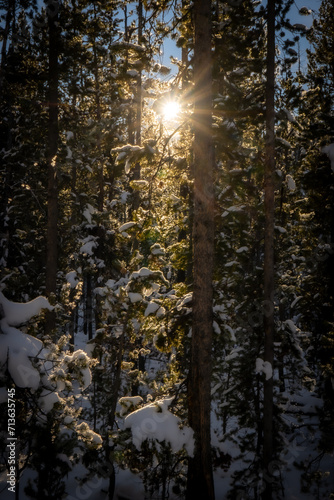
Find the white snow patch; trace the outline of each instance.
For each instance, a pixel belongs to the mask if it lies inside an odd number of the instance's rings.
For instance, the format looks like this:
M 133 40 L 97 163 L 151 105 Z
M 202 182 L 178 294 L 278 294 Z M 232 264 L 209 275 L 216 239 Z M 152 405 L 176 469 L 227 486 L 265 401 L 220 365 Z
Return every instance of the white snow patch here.
M 33 317 L 39 314 L 42 309 L 47 309 L 51 311 L 55 308 L 50 305 L 48 299 L 42 296 L 40 296 L 26 303 L 18 303 L 9 301 L 0 291 L 0 307 L 2 307 L 5 319 L 8 325 L 17 326 L 23 324 L 27 322 Z
M 85 209 L 83 213 L 84 218 L 85 217 L 89 224 L 93 223 L 92 222 L 92 216 L 95 212 L 95 208 L 92 205 L 88 204 L 87 204 Z
M 82 379 L 83 390 L 85 389 L 90 385 L 92 381 L 92 377 L 91 372 L 89 366 L 90 361 L 87 353 L 81 349 L 78 349 L 71 354 L 67 354 L 64 358 L 64 363 L 72 363 L 76 365 L 80 368 L 80 372 Z
M 136 225 L 136 222 L 130 222 L 126 223 L 119 227 L 118 231 L 121 232 L 125 231 Z
M 235 332 L 229 325 L 225 324 L 224 327 L 229 333 L 232 341 L 235 342 L 236 342 Z
M 296 184 L 294 180 L 291 175 L 287 175 L 286 177 L 288 189 L 291 191 L 294 191 L 296 188 Z
M 236 250 L 236 253 L 239 253 L 246 252 L 250 249 L 246 246 L 243 246 Z
M 288 109 L 284 108 L 283 109 L 283 110 L 287 117 L 288 121 L 290 121 L 292 123 L 296 123 L 296 119 L 292 112 L 291 113 Z
M 91 256 L 93 255 L 93 249 L 97 247 L 97 243 L 96 238 L 92 236 L 89 236 L 82 241 L 83 244 L 80 249 L 80 253 L 85 254 Z
M 131 274 L 130 279 L 136 279 L 142 277 L 146 277 L 150 276 L 155 273 L 149 269 L 145 267 L 142 267 L 139 271 L 135 271 Z
M 275 224 L 274 228 L 278 230 L 279 232 L 283 234 L 286 233 L 286 229 L 280 226 L 276 226 Z
M 102 445 L 102 439 L 100 435 L 96 433 L 92 430 L 90 428 L 86 422 L 83 422 L 77 426 L 77 430 L 79 435 L 80 436 L 86 441 L 90 443 L 91 445 L 98 446 L 98 447 Z
M 154 302 L 150 302 L 147 306 L 144 315 L 146 316 L 156 313 L 160 307 L 160 305 Z
M 237 356 L 238 358 L 239 353 L 239 349 L 235 350 L 233 350 L 230 354 L 225 357 L 225 361 L 230 361 L 236 358 Z
M 297 332 L 297 328 L 293 321 L 291 320 L 287 320 L 286 319 L 285 324 L 288 326 L 292 333 L 296 333 Z
M 55 392 L 47 390 L 48 389 L 43 389 L 39 399 L 39 404 L 40 402 L 41 407 L 46 413 L 50 412 L 53 408 L 54 404 L 61 401 L 60 400 L 59 395 Z
M 234 265 L 238 265 L 238 262 L 236 261 L 231 261 L 227 263 L 226 262 L 225 267 L 232 267 Z
M 161 256 L 165 255 L 165 251 L 161 246 L 161 245 L 157 243 L 153 245 L 152 245 L 150 249 L 151 253 L 154 255 L 161 255 Z
M 273 371 L 271 363 L 267 361 L 263 361 L 261 358 L 257 358 L 256 361 L 256 373 L 264 373 L 266 377 L 266 380 L 269 380 L 273 375 Z
M 279 142 L 288 148 L 292 148 L 292 145 L 286 140 L 280 137 L 277 137 L 278 142 Z M 276 172 L 280 172 L 278 169 Z M 280 175 L 279 173 L 278 175 Z
M 120 413 L 122 417 L 129 409 L 129 408 L 134 407 L 143 402 L 143 398 L 140 396 L 129 396 L 125 397 L 121 397 L 118 402 L 122 407 L 122 409 Z
M 298 298 L 297 296 L 291 304 L 291 308 L 293 308 L 297 303 L 298 302 L 303 298 L 302 296 L 298 296 Z
M 140 396 L 124 396 L 126 397 L 122 397 L 119 399 L 119 403 L 123 403 L 127 404 L 128 403 L 131 405 L 135 406 L 143 401 L 143 398 Z
M 186 294 L 182 299 L 181 298 L 177 305 L 177 310 L 181 310 L 185 305 L 192 301 L 192 299 L 193 295 L 191 291 L 190 293 Z
M 165 441 L 170 443 L 173 452 L 176 453 L 184 447 L 189 456 L 193 456 L 194 448 L 194 443 L 193 430 L 185 426 L 181 429 L 179 425 L 181 422 L 180 418 L 170 412 L 168 408 L 174 398 L 172 397 L 149 404 L 133 412 L 125 418 L 125 428 L 130 428 L 132 432 L 132 440 L 137 449 L 140 449 L 142 444 L 146 440 L 155 440 L 161 442 Z
M 129 300 L 130 298 L 131 303 L 134 303 L 142 301 L 143 299 L 142 295 L 139 293 L 129 292 L 128 294 Z
M 70 271 L 70 272 L 66 274 L 66 279 L 68 283 L 69 283 L 71 288 L 75 288 L 77 285 L 79 281 L 79 279 L 76 271 Z
M 54 310 L 45 297 L 38 297 L 31 301 L 26 303 L 18 303 L 9 301 L 0 291 L 0 304 L 3 313 L 3 317 L 0 322 L 1 326 L 2 334 L 0 334 L 0 363 L 4 364 L 8 358 L 8 370 L 15 384 L 20 387 L 29 387 L 33 389 L 37 389 L 40 381 L 40 375 L 37 369 L 32 365 L 31 358 L 36 358 L 43 348 L 43 343 L 30 335 L 23 333 L 12 326 L 20 325 L 26 323 L 33 317 L 39 314 L 41 310 L 45 308 L 49 310 Z
M 131 186 L 138 189 L 145 187 L 149 184 L 148 181 L 144 180 L 132 180 L 131 182 Z
M 131 165 L 131 162 L 129 158 L 127 158 L 125 164 L 125 174 L 129 174 Z
M 8 370 L 14 382 L 17 386 L 22 388 L 29 387 L 33 389 L 37 389 L 40 381 L 40 375 L 37 369 L 33 367 L 29 358 L 36 357 L 42 349 L 43 345 L 41 341 L 27 334 L 25 334 L 14 328 L 7 326 L 5 328 L 3 322 L 1 326 L 5 335 L 0 335 L 0 360 L 1 364 L 5 363 L 8 355 Z
M 221 217 L 225 217 L 231 213 L 235 213 L 242 212 L 244 211 L 245 205 L 240 205 L 242 206 L 232 206 L 230 207 L 225 211 L 223 213 L 221 216 Z
M 161 318 L 165 316 L 166 312 L 166 309 L 162 306 L 160 307 L 159 308 L 156 314 L 157 319 L 158 318 Z
M 126 204 L 128 196 L 130 196 L 130 192 L 124 191 L 121 193 L 120 200 L 122 204 Z
M 221 334 L 221 330 L 217 322 L 215 321 L 213 321 L 213 329 L 216 334 Z

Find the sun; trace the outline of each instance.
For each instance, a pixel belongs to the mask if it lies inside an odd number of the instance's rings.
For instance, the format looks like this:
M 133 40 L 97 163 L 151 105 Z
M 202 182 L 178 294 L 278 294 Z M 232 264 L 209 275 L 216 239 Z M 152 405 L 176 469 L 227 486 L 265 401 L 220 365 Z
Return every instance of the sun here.
M 172 121 L 177 119 L 181 109 L 180 104 L 176 101 L 170 100 L 163 105 L 162 111 L 163 119 L 166 121 Z

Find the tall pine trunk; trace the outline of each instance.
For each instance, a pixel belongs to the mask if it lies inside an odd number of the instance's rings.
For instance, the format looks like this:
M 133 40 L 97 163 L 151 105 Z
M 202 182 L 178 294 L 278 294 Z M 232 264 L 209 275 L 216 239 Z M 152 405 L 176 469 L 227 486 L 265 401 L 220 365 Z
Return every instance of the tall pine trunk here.
M 48 16 L 49 40 L 49 73 L 48 77 L 49 85 L 48 105 L 49 109 L 48 130 L 47 162 L 48 170 L 48 195 L 47 244 L 46 267 L 46 295 L 49 297 L 56 294 L 57 265 L 58 257 L 58 193 L 57 170 L 58 125 L 58 26 L 58 16 L 51 11 Z M 46 323 L 46 333 L 50 333 L 55 328 L 55 316 L 53 312 L 48 312 Z
M 195 443 L 194 456 L 189 459 L 187 494 L 187 500 L 197 498 L 214 499 L 214 492 L 211 456 L 210 424 L 211 402 L 210 390 L 211 382 L 212 330 L 213 288 L 212 284 L 214 251 L 214 206 L 213 181 L 212 103 L 211 44 L 211 2 L 207 0 L 194 0 L 194 23 L 195 35 L 194 58 L 194 118 L 193 122 L 194 132 L 194 212 L 193 235 L 193 318 L 191 363 L 188 388 L 189 422 L 194 431 Z
M 5 23 L 5 27 L 2 31 L 2 44 L 1 51 L 0 74 L 0 94 L 2 94 L 3 81 L 6 63 L 7 55 L 7 41 L 9 37 L 10 33 L 11 23 L 13 17 L 15 17 L 15 0 L 9 0 L 8 2 Z
M 270 363 L 273 368 L 274 354 L 274 241 L 274 226 L 275 192 L 274 182 L 275 166 L 275 111 L 274 107 L 275 85 L 275 0 L 268 0 L 267 13 L 267 69 L 266 92 L 266 129 L 264 194 L 265 212 L 264 268 L 264 302 L 265 306 L 264 323 L 264 361 Z M 274 432 L 273 425 L 273 376 L 264 381 L 263 439 L 263 464 L 267 472 L 264 476 L 267 478 L 263 495 L 263 500 L 270 500 L 272 496 L 272 477 L 267 474 L 271 469 L 271 463 L 273 459 L 273 436 Z
M 136 145 L 141 146 L 142 142 L 142 137 L 141 139 L 142 131 L 142 70 L 140 69 L 137 77 L 136 94 L 135 98 L 136 102 L 136 111 L 135 134 L 135 138 Z M 138 0 L 137 12 L 138 18 L 138 45 L 141 45 L 143 41 L 143 7 L 142 0 Z M 137 210 L 140 205 L 140 190 L 135 190 L 133 194 L 132 201 L 132 210 Z M 133 173 L 133 180 L 140 180 L 141 174 L 141 166 L 139 161 L 137 161 L 134 168 Z M 135 247 L 138 246 L 136 242 Z

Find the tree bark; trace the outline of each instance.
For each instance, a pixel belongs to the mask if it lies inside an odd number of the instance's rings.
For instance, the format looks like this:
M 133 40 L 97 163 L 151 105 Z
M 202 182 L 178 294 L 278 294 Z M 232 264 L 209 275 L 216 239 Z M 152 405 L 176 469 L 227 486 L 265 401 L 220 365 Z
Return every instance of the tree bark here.
M 266 127 L 264 197 L 265 211 L 264 269 L 264 335 L 264 361 L 269 362 L 273 368 L 274 356 L 274 293 L 275 289 L 274 278 L 274 227 L 275 193 L 274 179 L 275 169 L 275 110 L 274 106 L 275 86 L 275 0 L 268 0 L 267 13 L 267 70 L 266 93 Z M 263 500 L 270 500 L 272 496 L 272 477 L 268 475 L 273 457 L 273 376 L 264 382 L 263 439 L 263 463 L 266 473 L 265 489 L 263 493 Z
M 136 101 L 136 110 L 135 133 L 135 139 L 136 145 L 141 146 L 142 142 L 141 138 L 142 132 L 142 70 L 138 71 L 135 99 Z M 143 32 L 143 7 L 142 0 L 138 0 L 137 12 L 138 20 L 138 42 L 139 46 L 142 42 Z M 140 190 L 134 190 L 132 198 L 132 210 L 137 210 L 140 205 Z M 134 166 L 132 180 L 140 180 L 141 176 L 141 165 L 138 160 Z M 135 247 L 138 246 L 136 242 Z
M 1 52 L 0 75 L 0 95 L 2 92 L 3 81 L 7 55 L 7 42 L 10 32 L 10 27 L 12 19 L 15 15 L 15 0 L 9 0 L 7 10 L 4 30 L 2 32 L 2 45 Z
M 58 29 L 57 25 L 58 15 L 51 12 L 48 17 L 49 37 L 49 87 L 48 104 L 49 108 L 48 129 L 47 163 L 48 167 L 48 203 L 47 238 L 46 275 L 46 295 L 49 297 L 56 294 L 57 265 L 58 257 L 58 197 L 57 164 L 58 132 Z M 48 311 L 46 323 L 46 333 L 50 333 L 55 328 L 55 314 Z
M 194 456 L 189 459 L 187 494 L 187 500 L 196 498 L 214 499 L 214 489 L 211 456 L 210 422 L 211 406 L 211 378 L 213 289 L 212 285 L 214 252 L 214 206 L 213 181 L 212 103 L 211 42 L 211 2 L 207 0 L 194 0 L 194 26 L 195 34 L 194 57 L 194 93 L 195 97 L 193 121 L 194 133 L 194 213 L 193 236 L 193 316 L 191 364 L 189 376 L 188 392 L 189 422 L 194 431 L 195 443 Z

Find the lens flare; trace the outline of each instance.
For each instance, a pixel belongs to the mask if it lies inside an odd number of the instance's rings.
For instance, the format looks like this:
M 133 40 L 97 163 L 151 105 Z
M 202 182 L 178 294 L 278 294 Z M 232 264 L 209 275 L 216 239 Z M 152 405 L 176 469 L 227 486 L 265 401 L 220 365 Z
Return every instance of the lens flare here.
M 178 118 L 178 116 L 180 112 L 180 104 L 176 101 L 168 101 L 163 107 L 162 113 L 163 115 L 163 119 L 166 121 L 172 121 Z

